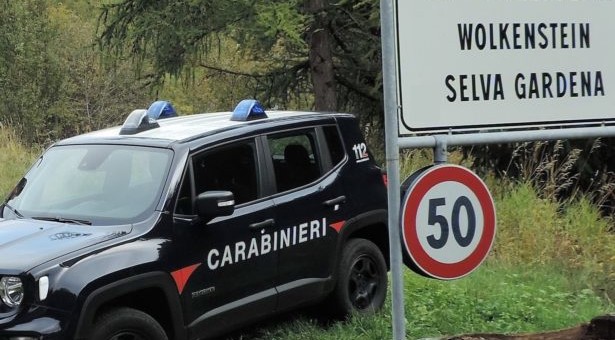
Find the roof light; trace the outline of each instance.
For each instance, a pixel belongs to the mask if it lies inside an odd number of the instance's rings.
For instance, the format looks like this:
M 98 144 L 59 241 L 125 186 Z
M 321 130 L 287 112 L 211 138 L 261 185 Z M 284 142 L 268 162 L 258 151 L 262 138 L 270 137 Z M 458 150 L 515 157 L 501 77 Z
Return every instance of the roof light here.
M 169 118 L 178 116 L 174 108 L 169 101 L 154 101 L 150 106 L 147 111 L 149 117 L 156 120 L 159 119 Z
M 267 118 L 266 112 L 259 101 L 252 99 L 247 99 L 241 101 L 235 108 L 232 115 L 230 120 L 235 121 L 247 121 L 259 119 Z
M 131 112 L 122 126 L 119 133 L 121 135 L 130 135 L 134 134 L 151 129 L 159 127 L 159 125 L 156 120 L 149 117 L 147 110 L 142 109 L 138 109 Z

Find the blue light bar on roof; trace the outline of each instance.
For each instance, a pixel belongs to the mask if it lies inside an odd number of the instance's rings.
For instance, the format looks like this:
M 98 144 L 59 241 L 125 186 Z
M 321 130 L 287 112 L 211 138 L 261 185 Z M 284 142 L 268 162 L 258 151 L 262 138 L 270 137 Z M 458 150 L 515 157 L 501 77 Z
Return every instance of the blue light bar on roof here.
M 235 108 L 233 112 L 230 120 L 235 121 L 247 121 L 259 119 L 267 118 L 266 112 L 259 101 L 252 99 L 247 99 L 241 101 Z
M 171 103 L 167 101 L 154 101 L 150 106 L 147 111 L 148 116 L 153 119 L 157 120 L 166 118 L 177 117 L 177 113 Z

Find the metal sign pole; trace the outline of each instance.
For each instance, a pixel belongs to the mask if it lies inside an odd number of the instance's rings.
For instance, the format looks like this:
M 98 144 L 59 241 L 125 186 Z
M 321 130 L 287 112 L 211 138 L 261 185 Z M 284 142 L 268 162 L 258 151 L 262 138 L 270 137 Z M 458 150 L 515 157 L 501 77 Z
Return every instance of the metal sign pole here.
M 490 144 L 556 140 L 573 139 L 584 139 L 615 136 L 615 126 L 599 126 L 597 127 L 585 127 L 554 129 L 546 129 L 515 131 L 472 133 L 468 134 L 438 135 L 407 137 L 397 138 L 396 141 L 400 149 L 418 148 L 434 148 L 439 145 L 452 146 L 481 145 Z
M 388 222 L 390 253 L 390 260 L 392 283 L 392 306 L 393 340 L 405 340 L 405 322 L 401 250 L 399 226 L 400 192 L 398 129 L 397 80 L 396 74 L 395 21 L 393 4 L 395 0 L 380 0 L 380 5 L 382 48 L 383 79 L 384 95 L 385 129 L 386 165 L 388 177 Z

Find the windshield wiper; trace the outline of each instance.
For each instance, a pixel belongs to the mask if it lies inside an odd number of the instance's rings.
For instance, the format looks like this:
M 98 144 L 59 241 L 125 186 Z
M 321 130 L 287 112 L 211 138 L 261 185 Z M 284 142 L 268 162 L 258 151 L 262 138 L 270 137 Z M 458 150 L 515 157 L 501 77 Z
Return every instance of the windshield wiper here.
M 9 204 L 5 202 L 3 205 L 3 207 L 6 207 L 8 209 L 15 215 L 19 218 L 24 218 L 24 217 L 17 209 L 13 207 Z
M 32 219 L 40 220 L 57 222 L 62 223 L 68 223 L 82 225 L 92 225 L 92 222 L 85 220 L 73 219 L 69 218 L 57 217 L 32 217 Z

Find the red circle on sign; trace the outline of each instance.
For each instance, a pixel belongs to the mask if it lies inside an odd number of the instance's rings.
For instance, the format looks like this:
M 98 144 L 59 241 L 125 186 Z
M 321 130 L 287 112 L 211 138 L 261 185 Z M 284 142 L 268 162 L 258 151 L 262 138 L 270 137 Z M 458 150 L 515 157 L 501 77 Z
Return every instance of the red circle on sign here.
M 491 249 L 495 236 L 496 225 L 495 208 L 490 192 L 482 180 L 471 171 L 463 167 L 455 165 L 438 165 L 427 169 L 414 180 L 408 190 L 404 200 L 402 222 L 402 232 L 405 249 L 414 264 L 426 275 L 437 279 L 450 280 L 459 278 L 469 274 L 481 264 Z M 439 184 L 448 181 L 456 182 L 466 187 L 476 195 L 483 214 L 483 224 L 482 233 L 475 249 L 465 258 L 458 262 L 452 263 L 443 263 L 433 258 L 420 242 L 416 224 L 418 209 L 421 202 L 430 189 Z

